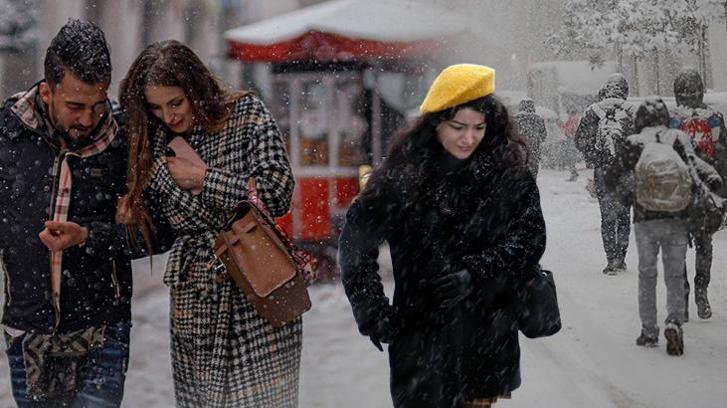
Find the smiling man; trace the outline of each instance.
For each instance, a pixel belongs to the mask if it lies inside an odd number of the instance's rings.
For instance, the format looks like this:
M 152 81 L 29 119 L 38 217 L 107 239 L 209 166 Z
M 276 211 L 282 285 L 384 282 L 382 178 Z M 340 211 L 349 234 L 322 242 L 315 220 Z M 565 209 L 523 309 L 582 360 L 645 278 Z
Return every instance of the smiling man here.
M 120 227 L 114 221 L 117 200 L 126 190 L 126 149 L 113 116 L 107 94 L 111 78 L 110 54 L 103 32 L 92 23 L 70 20 L 52 40 L 45 57 L 45 78 L 27 91 L 13 96 L 0 107 L 0 258 L 5 277 L 5 299 L 2 320 L 14 399 L 19 407 L 51 406 L 116 407 L 121 403 L 129 350 L 131 279 L 130 261 Z

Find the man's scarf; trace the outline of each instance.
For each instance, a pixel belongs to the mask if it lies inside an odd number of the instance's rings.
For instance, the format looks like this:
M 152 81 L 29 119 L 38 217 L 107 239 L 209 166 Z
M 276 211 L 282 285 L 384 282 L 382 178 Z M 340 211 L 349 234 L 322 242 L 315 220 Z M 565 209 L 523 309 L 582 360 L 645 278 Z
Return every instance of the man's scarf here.
M 118 133 L 118 125 L 112 117 L 110 106 L 104 120 L 98 127 L 92 142 L 76 150 L 70 150 L 62 137 L 52 137 L 55 132 L 55 128 L 50 121 L 49 114 L 38 96 L 39 85 L 27 92 L 21 95 L 11 109 L 25 125 L 32 129 L 48 134 L 54 142 L 60 144 L 60 151 L 55 160 L 53 168 L 54 187 L 54 195 L 51 199 L 51 212 L 53 221 L 62 222 L 67 221 L 70 202 L 72 182 L 72 173 L 67 161 L 70 156 L 84 159 L 103 152 L 111 143 Z M 60 320 L 60 301 L 63 251 L 51 251 L 50 262 L 52 290 L 52 300 L 56 316 L 56 327 Z

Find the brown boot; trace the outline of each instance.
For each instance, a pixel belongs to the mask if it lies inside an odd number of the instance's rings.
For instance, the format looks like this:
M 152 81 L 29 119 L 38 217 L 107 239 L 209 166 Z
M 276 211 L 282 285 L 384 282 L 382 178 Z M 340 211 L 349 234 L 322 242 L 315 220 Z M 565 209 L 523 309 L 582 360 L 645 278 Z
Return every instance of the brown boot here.
M 668 355 L 677 356 L 681 356 L 684 352 L 683 333 L 682 329 L 678 324 L 672 323 L 668 323 L 665 328 L 664 333 L 666 340 L 666 350 Z

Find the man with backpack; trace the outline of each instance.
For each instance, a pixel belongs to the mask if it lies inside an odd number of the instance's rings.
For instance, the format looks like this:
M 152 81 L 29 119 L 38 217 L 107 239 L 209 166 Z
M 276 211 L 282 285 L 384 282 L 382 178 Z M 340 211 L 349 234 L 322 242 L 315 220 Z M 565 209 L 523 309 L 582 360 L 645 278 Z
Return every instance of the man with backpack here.
M 635 130 L 637 134 L 628 137 L 622 154 L 610 170 L 607 183 L 614 184 L 618 178 L 627 178 L 633 195 L 634 211 L 634 226 L 639 262 L 639 287 L 638 294 L 639 314 L 642 324 L 641 334 L 636 340 L 637 345 L 647 347 L 657 347 L 659 331 L 656 304 L 657 256 L 661 250 L 667 296 L 667 315 L 665 321 L 666 352 L 670 355 L 682 355 L 684 350 L 682 326 L 685 320 L 685 301 L 683 279 L 688 241 L 689 212 L 695 192 L 703 183 L 702 178 L 710 183 L 721 181 L 715 170 L 696 156 L 693 144 L 689 137 L 681 131 L 668 128 L 670 121 L 669 112 L 661 99 L 644 101 L 635 112 Z
M 576 147 L 582 153 L 587 164 L 594 169 L 594 185 L 601 212 L 601 235 L 608 262 L 602 273 L 609 275 L 615 275 L 626 271 L 625 259 L 630 233 L 630 204 L 626 195 L 618 188 L 610 189 L 606 187 L 606 175 L 615 160 L 622 152 L 626 137 L 633 133 L 633 105 L 626 101 L 629 89 L 625 77 L 621 74 L 611 74 L 599 92 L 600 101 L 588 107 L 580 123 L 575 136 Z
M 727 132 L 722 114 L 703 103 L 704 87 L 700 74 L 695 69 L 685 69 L 678 74 L 674 82 L 674 91 L 677 107 L 672 113 L 671 127 L 680 129 L 690 136 L 697 146 L 697 155 L 715 168 L 724 181 L 727 176 Z M 695 290 L 694 294 L 698 317 L 702 319 L 709 319 L 712 313 L 707 294 L 707 289 L 710 281 L 712 258 L 712 236 L 719 228 L 722 220 L 720 211 L 712 211 L 713 214 L 703 214 L 698 221 L 690 224 L 690 233 L 694 239 L 696 256 L 694 282 Z M 689 282 L 685 268 L 684 275 L 687 302 L 685 306 L 688 310 Z M 697 212 L 710 212 L 705 207 L 697 205 L 693 210 Z M 724 191 L 719 194 L 725 196 Z

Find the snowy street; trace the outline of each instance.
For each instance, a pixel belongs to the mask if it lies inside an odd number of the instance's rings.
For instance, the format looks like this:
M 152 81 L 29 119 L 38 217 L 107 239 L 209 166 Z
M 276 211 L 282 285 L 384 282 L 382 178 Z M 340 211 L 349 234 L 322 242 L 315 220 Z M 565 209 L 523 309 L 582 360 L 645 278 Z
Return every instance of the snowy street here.
M 547 251 L 542 263 L 545 268 L 554 271 L 563 321 L 563 330 L 552 338 L 529 340 L 521 336 L 523 385 L 509 399 L 497 403 L 496 407 L 619 407 L 638 408 L 725 407 L 727 398 L 727 230 L 716 234 L 710 298 L 714 314 L 710 321 L 697 319 L 694 301 L 690 299 L 690 321 L 684 326 L 685 354 L 679 358 L 666 355 L 663 335 L 658 348 L 646 349 L 635 346 L 634 341 L 640 330 L 637 308 L 637 257 L 633 234 L 627 257 L 628 273 L 616 277 L 601 274 L 605 261 L 600 237 L 598 204 L 584 189 L 589 171 L 583 169 L 577 183 L 566 182 L 567 172 L 544 169 L 540 171 L 539 182 L 548 232 Z M 387 356 L 374 348 L 356 329 L 348 302 L 339 283 L 312 286 L 313 309 L 304 316 L 304 342 L 299 405 L 306 408 L 374 408 L 391 406 L 388 390 Z M 167 291 L 161 283 L 163 258 L 155 258 L 151 274 L 148 260 L 136 262 L 131 355 L 124 402 L 124 407 L 172 407 L 174 403 L 170 366 L 167 313 L 168 309 Z M 13 406 L 4 354 L 0 352 L 0 408 Z M 665 290 L 660 266 L 658 301 L 660 324 L 665 315 Z M 693 280 L 694 252 L 690 248 L 687 263 Z

